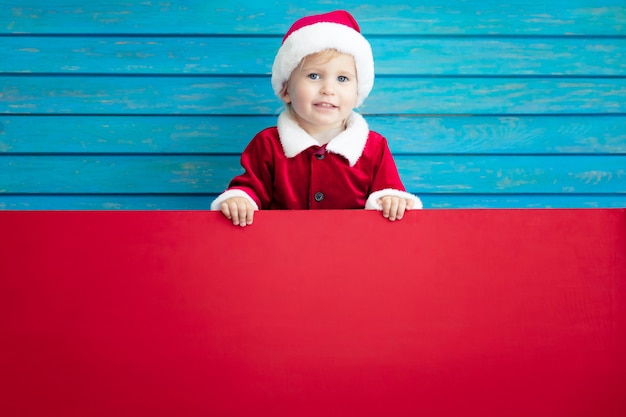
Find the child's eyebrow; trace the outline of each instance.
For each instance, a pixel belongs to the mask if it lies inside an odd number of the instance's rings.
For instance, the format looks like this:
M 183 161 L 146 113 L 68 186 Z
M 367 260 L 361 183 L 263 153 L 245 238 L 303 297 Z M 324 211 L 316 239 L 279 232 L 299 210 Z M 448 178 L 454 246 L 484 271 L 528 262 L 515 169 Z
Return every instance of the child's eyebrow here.
M 324 70 L 324 67 L 318 64 L 306 64 L 300 68 L 303 70 L 312 71 L 318 71 Z

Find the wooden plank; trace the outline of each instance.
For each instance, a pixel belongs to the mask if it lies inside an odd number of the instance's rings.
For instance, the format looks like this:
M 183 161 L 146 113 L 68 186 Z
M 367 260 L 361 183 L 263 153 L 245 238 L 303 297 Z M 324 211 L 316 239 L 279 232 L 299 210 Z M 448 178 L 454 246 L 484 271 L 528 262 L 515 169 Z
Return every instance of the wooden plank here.
M 0 154 L 31 153 L 39 154 L 62 153 L 144 153 L 191 154 L 230 153 L 239 154 L 258 131 L 276 123 L 276 116 L 60 116 L 0 115 Z M 589 115 L 565 116 L 530 116 L 508 117 L 482 116 L 372 116 L 366 116 L 370 128 L 386 136 L 394 153 L 477 154 L 626 154 L 626 115 L 601 117 Z
M 32 113 L 99 114 L 246 114 L 274 115 L 282 108 L 282 102 L 273 94 L 268 77 L 212 77 L 190 76 L 171 77 L 95 76 L 6 76 L 0 88 L 0 113 L 26 114 Z M 379 77 L 372 93 L 361 109 L 366 114 L 550 114 L 626 113 L 626 78 L 449 78 Z
M 120 194 L 108 195 L 86 194 L 71 194 L 61 195 L 49 194 L 39 195 L 35 194 L 21 195 L 8 195 L 0 193 L 0 210 L 209 210 L 211 203 L 218 194 L 151 194 L 147 195 L 137 194 Z
M 217 193 L 224 189 L 231 178 L 241 172 L 237 157 L 195 156 L 57 156 L 52 157 L 32 156 L 0 157 L 0 192 L 19 193 L 181 193 Z
M 589 1 L 585 0 L 559 0 L 548 2 L 541 0 L 461 2 L 442 3 L 438 0 L 422 0 L 418 3 L 405 0 L 396 0 L 383 2 L 347 0 L 338 5 L 319 0 L 298 5 L 278 0 L 242 0 L 217 3 L 201 0 L 174 0 L 166 2 L 129 2 L 125 0 L 111 0 L 105 3 L 76 0 L 23 0 L 18 3 L 5 1 L 5 13 L 0 14 L 0 33 L 28 33 L 51 34 L 82 33 L 155 34 L 283 34 L 295 19 L 308 14 L 326 12 L 340 7 L 350 10 L 358 20 L 365 34 L 391 34 L 478 35 L 489 34 L 528 35 L 596 35 L 613 36 L 626 34 L 626 6 L 622 0 Z
M 409 75 L 413 74 L 506 76 L 515 75 L 530 75 L 623 76 L 626 72 L 626 38 L 543 38 L 539 37 L 527 38 L 500 38 L 496 36 L 481 38 L 472 37 L 464 38 L 405 38 L 389 36 L 381 39 L 371 39 L 376 65 L 376 73 L 383 75 L 390 74 Z
M 556 194 L 534 194 L 530 193 L 521 195 L 509 194 L 471 194 L 452 193 L 448 194 L 419 194 L 425 209 L 493 209 L 530 208 L 547 209 L 576 208 L 626 208 L 626 194 L 610 194 L 594 193 L 578 195 Z
M 217 194 L 158 194 L 140 195 L 125 194 L 121 195 L 67 194 L 62 195 L 44 194 L 33 194 L 9 195 L 0 193 L 0 210 L 207 210 Z M 608 194 L 596 193 L 579 195 L 573 194 L 507 194 L 419 193 L 425 209 L 471 209 L 482 208 L 486 209 L 537 208 L 626 208 L 626 194 Z
M 219 193 L 226 187 L 231 178 L 241 172 L 238 156 L 197 156 L 193 155 L 175 156 L 99 156 L 0 156 L 0 193 Z M 569 193 L 626 193 L 626 156 L 490 156 L 422 155 L 410 156 L 400 155 L 395 157 L 399 171 L 407 189 L 416 193 Z
M 272 37 L 180 37 L 74 36 L 52 37 L 15 36 L 0 38 L 0 56 L 9 56 L 13 58 L 0 61 L 0 72 L 84 74 L 88 73 L 135 74 L 230 74 L 261 75 L 270 73 L 273 60 L 281 40 L 280 36 Z M 497 37 L 479 38 L 434 38 L 390 36 L 370 38 L 375 58 L 377 75 L 401 75 L 424 74 L 449 75 L 533 75 L 626 76 L 626 38 L 501 38 Z
M 626 193 L 626 156 L 547 156 L 512 156 L 508 157 L 486 156 L 478 158 L 473 156 L 409 157 L 401 156 L 397 158 L 397 164 L 406 187 L 417 194 L 422 192 L 433 193 L 439 192 L 488 193 Z
M 431 116 L 367 116 L 371 129 L 385 134 L 394 153 L 477 154 L 500 154 L 504 155 L 525 154 L 626 154 L 626 116 L 596 116 L 583 114 L 575 116 L 530 116 L 508 117 L 478 116 L 439 117 Z

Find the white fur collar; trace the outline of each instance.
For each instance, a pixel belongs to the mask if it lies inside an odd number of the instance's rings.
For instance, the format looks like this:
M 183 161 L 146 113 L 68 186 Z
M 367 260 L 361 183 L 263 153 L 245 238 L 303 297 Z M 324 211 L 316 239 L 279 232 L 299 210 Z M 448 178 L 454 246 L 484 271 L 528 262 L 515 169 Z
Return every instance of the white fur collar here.
M 327 151 L 341 155 L 348 160 L 350 166 L 354 166 L 360 157 L 364 149 L 369 133 L 369 128 L 364 118 L 356 112 L 352 112 L 347 121 L 347 128 L 328 143 L 326 147 Z M 289 116 L 288 111 L 283 111 L 278 118 L 277 127 L 281 143 L 285 154 L 288 158 L 292 158 L 311 146 L 319 146 L 319 143 L 303 129 Z

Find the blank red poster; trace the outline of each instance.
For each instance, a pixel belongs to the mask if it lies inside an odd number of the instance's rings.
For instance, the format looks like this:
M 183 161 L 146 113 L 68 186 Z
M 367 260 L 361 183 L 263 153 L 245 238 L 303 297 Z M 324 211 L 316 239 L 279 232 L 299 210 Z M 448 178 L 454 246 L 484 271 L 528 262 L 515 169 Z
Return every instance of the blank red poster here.
M 403 221 L 391 223 L 375 212 L 353 211 L 258 212 L 251 228 L 235 227 L 216 212 L 0 212 L 0 416 L 394 416 L 626 416 L 626 210 L 573 210 L 429 210 L 410 212 Z

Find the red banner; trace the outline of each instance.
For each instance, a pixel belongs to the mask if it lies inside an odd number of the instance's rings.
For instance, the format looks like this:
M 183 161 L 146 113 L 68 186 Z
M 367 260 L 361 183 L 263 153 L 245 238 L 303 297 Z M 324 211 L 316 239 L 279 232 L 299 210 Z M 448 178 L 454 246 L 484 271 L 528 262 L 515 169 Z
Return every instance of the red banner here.
M 216 212 L 0 212 L 0 415 L 7 416 L 418 416 L 626 416 L 626 210 L 577 210 L 427 210 L 411 212 L 401 222 L 388 222 L 378 212 L 350 211 L 258 212 L 252 227 L 235 227 Z

